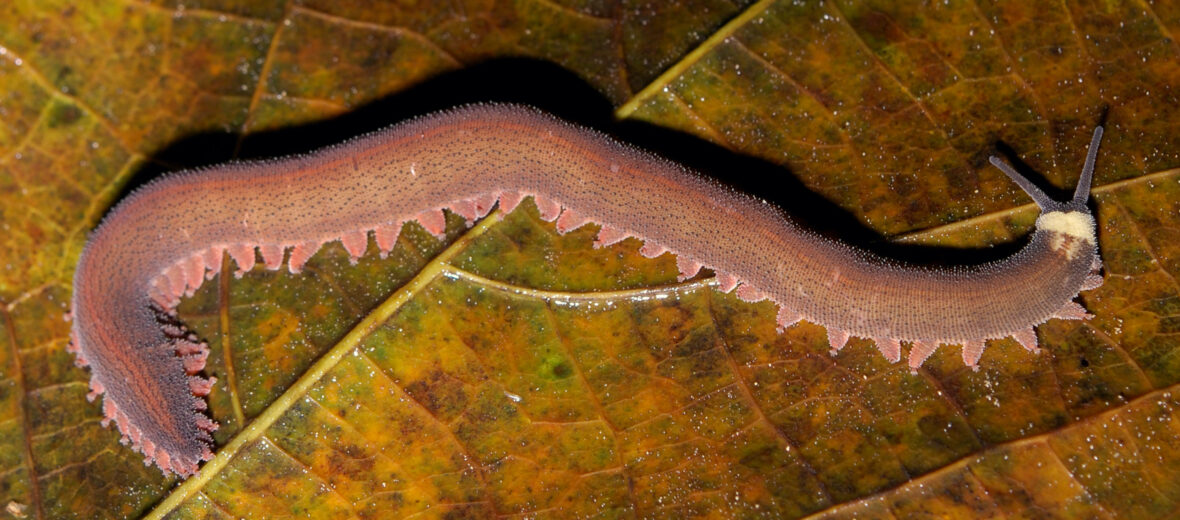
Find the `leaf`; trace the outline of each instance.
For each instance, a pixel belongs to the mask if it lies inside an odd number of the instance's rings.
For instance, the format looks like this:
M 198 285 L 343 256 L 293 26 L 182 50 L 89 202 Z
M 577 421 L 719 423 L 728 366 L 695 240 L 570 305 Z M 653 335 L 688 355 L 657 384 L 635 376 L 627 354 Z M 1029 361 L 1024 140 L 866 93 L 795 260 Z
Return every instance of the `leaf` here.
M 426 515 L 641 516 L 964 516 L 1025 515 L 1161 517 L 1177 510 L 1180 424 L 1176 414 L 1180 149 L 1176 134 L 1180 12 L 1169 4 L 952 3 L 911 11 L 892 2 L 703 2 L 671 6 L 536 1 L 432 7 L 357 2 L 125 2 L 101 5 L 19 0 L 0 6 L 0 490 L 7 515 L 35 518 Z M 976 373 L 963 368 L 957 349 L 941 348 L 917 375 L 884 361 L 865 341 L 854 340 L 836 357 L 828 356 L 824 329 L 805 322 L 777 336 L 770 304 L 746 304 L 715 291 L 708 275 L 678 284 L 673 256 L 644 259 L 633 240 L 593 250 L 593 226 L 560 236 L 528 206 L 468 228 L 452 214 L 442 244 L 411 223 L 389 260 L 368 256 L 352 267 L 338 245 L 319 252 L 303 276 L 255 271 L 240 280 L 222 275 L 181 306 L 185 321 L 215 348 L 207 372 L 220 378 L 209 405 L 219 423 L 217 455 L 198 476 L 178 486 L 117 442 L 119 434 L 98 425 L 99 407 L 85 401 L 87 373 L 65 351 L 71 272 L 86 235 L 128 182 L 167 144 L 192 133 L 223 129 L 245 134 L 325 118 L 486 58 L 506 55 L 542 57 L 575 72 L 618 106 L 617 115 L 681 130 L 775 164 L 885 237 L 953 246 L 986 246 L 1020 239 L 1036 215 L 1022 194 L 985 161 L 999 139 L 1056 187 L 1072 187 L 1090 130 L 1109 106 L 1095 192 L 1107 283 L 1081 299 L 1096 318 L 1086 323 L 1055 321 L 1039 328 L 1042 356 L 1027 354 L 1011 340 L 991 342 Z M 742 170 L 732 174 L 741 185 L 778 185 Z

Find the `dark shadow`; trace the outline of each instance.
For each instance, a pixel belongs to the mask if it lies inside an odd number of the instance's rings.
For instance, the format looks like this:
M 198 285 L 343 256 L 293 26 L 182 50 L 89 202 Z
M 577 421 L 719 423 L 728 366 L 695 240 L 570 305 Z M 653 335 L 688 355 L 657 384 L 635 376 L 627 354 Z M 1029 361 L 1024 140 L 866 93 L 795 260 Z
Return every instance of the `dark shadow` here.
M 614 121 L 612 104 L 572 73 L 549 63 L 520 59 L 495 60 L 439 76 L 403 91 L 330 119 L 241 137 L 235 133 L 206 133 L 188 136 L 159 151 L 134 177 L 121 196 L 171 170 L 208 166 L 232 159 L 245 160 L 301 154 L 384 128 L 406 119 L 465 104 L 483 102 L 509 102 L 530 105 L 680 163 L 739 190 L 789 209 L 786 213 L 803 228 L 904 263 L 924 265 L 976 264 L 1003 258 L 1023 246 L 1027 239 L 984 249 L 956 249 L 894 244 L 864 225 L 846 211 L 808 189 L 784 167 L 756 158 L 743 156 L 693 136 L 644 123 Z M 1010 148 L 1000 144 L 1001 154 L 1041 186 L 1048 186 L 1043 177 L 1029 170 Z M 1049 188 L 1048 193 L 1058 196 L 1060 191 Z
M 360 135 L 379 130 L 410 118 L 466 104 L 485 102 L 506 102 L 530 105 L 571 121 L 599 128 L 611 123 L 613 108 L 609 101 L 575 75 L 550 63 L 523 59 L 506 59 L 487 62 L 435 77 L 393 95 L 370 102 L 346 113 L 320 121 L 242 136 L 232 132 L 208 132 L 188 136 L 153 154 L 149 165 L 136 175 L 124 194 L 168 171 L 214 165 L 233 159 L 244 160 L 279 157 L 304 153 L 343 142 Z

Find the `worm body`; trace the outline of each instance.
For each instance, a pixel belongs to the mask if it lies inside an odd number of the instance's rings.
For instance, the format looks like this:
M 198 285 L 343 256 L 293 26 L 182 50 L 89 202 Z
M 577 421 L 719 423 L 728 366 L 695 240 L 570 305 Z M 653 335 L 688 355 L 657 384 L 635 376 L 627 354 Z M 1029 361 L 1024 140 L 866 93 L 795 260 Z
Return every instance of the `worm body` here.
M 200 377 L 208 350 L 199 340 L 178 326 L 161 325 L 161 315 L 173 312 L 178 302 L 218 272 L 226 252 L 241 272 L 254 266 L 256 250 L 269 269 L 285 265 L 295 273 L 325 243 L 339 239 L 354 258 L 364 254 L 371 233 L 382 253 L 391 250 L 403 223 L 414 220 L 436 235 L 443 231 L 443 207 L 474 221 L 497 205 L 506 212 L 531 195 L 543 215 L 564 232 L 590 222 L 600 226 L 599 246 L 634 236 L 645 241 L 644 254 L 675 253 L 682 277 L 693 277 L 703 266 L 714 270 L 721 288 L 751 302 L 768 298 L 777 304 L 780 328 L 804 319 L 826 326 L 833 351 L 842 347 L 850 336 L 871 338 L 890 361 L 901 360 L 900 341 L 913 342 L 908 364 L 915 369 L 941 344 L 962 344 L 965 364 L 976 365 L 986 340 L 1013 336 L 1029 349 L 1037 348 L 1033 327 L 1055 317 L 1076 319 L 1088 316 L 1073 300 L 1080 290 L 1101 284 L 1093 218 L 1085 205 L 1101 128 L 1096 132 L 1077 193 L 1069 203 L 1055 203 L 1004 164 L 992 159 L 1043 208 L 1034 235 L 1026 247 L 1004 260 L 970 268 L 924 269 L 897 265 L 799 228 L 773 207 L 726 188 L 670 162 L 523 106 L 481 104 L 427 116 L 307 156 L 240 164 L 171 175 L 143 187 L 118 205 L 90 237 L 74 274 L 72 348 L 91 371 L 91 398 L 104 393 L 103 411 L 140 452 L 166 472 L 188 475 L 211 456 L 209 433 L 217 426 L 201 412 L 212 381 Z

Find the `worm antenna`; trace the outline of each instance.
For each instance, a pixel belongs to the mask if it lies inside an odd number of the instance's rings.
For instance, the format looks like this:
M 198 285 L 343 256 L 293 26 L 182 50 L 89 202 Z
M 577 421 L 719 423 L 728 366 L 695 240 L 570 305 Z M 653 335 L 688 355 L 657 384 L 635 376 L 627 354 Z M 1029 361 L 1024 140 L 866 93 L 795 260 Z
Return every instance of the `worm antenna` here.
M 1026 178 L 1017 172 L 1010 166 L 1001 160 L 996 156 L 989 156 L 989 162 L 1003 172 L 1015 183 L 1032 198 L 1042 211 L 1049 211 L 1059 204 L 1050 198 L 1041 190 L 1034 185 Z
M 1071 201 L 1071 206 L 1084 206 L 1089 197 L 1096 157 L 1104 131 L 1103 126 L 1099 125 L 1094 130 L 1085 161 L 1083 170 L 1080 177 L 1073 197 Z

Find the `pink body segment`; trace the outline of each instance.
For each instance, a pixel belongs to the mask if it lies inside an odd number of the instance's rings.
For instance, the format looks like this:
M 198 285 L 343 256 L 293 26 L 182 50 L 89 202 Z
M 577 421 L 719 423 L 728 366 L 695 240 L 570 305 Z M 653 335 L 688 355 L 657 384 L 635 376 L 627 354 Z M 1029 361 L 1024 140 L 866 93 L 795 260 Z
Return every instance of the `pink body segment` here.
M 783 328 L 803 319 L 828 327 L 831 348 L 838 349 L 851 337 L 871 338 L 890 361 L 900 360 L 902 341 L 913 342 L 909 365 L 915 369 L 941 344 L 963 344 L 963 360 L 974 367 L 986 340 L 1013 336 L 1029 349 L 1037 347 L 1033 327 L 1054 317 L 1083 318 L 1086 312 L 1073 301 L 1079 291 L 1101 283 L 1093 220 L 1085 207 L 1089 178 L 1071 203 L 1056 205 L 1022 183 L 1044 211 L 1029 244 L 1013 256 L 990 264 L 954 269 L 928 269 L 898 265 L 800 229 L 772 206 L 726 188 L 670 162 L 525 107 L 504 104 L 467 107 L 410 121 L 311 155 L 176 174 L 151 183 L 122 202 L 94 232 L 81 257 L 74 281 L 72 347 L 92 372 L 92 395 L 104 393 L 104 412 L 146 457 L 168 472 L 190 475 L 209 456 L 213 423 L 202 413 L 212 381 L 199 377 L 208 349 L 179 326 L 166 324 L 178 301 L 220 270 L 224 253 L 232 258 L 240 271 L 252 268 L 258 253 L 267 268 L 297 271 L 325 243 L 339 240 L 354 258 L 364 254 L 371 233 L 383 255 L 393 247 L 403 223 L 413 220 L 435 235 L 444 232 L 443 207 L 473 222 L 497 205 L 507 211 L 531 195 L 543 217 L 563 232 L 588 224 L 602 226 L 596 245 L 609 245 L 630 236 L 644 240 L 644 256 L 673 252 L 684 277 L 692 277 L 703 267 L 715 271 L 720 288 L 749 301 L 769 299 L 779 306 L 778 323 Z M 1090 172 L 1100 133 L 1096 133 L 1087 164 Z

